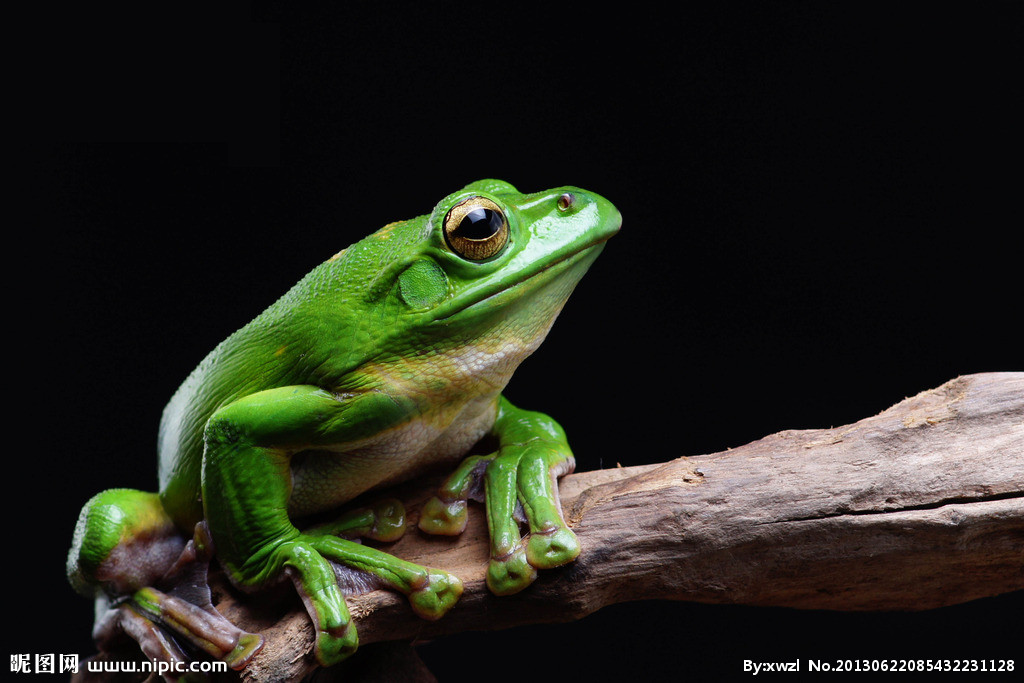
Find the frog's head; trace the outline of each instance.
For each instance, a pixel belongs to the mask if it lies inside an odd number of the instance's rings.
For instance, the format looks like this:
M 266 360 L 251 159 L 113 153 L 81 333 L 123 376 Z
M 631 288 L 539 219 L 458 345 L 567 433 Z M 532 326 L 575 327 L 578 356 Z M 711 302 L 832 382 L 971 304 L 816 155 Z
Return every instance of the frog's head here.
M 514 343 L 524 357 L 540 343 L 573 289 L 602 249 L 604 242 L 618 231 L 622 220 L 616 208 L 601 196 L 572 186 L 524 195 L 502 180 L 477 181 L 441 200 L 430 215 L 385 228 L 376 235 L 401 244 L 369 289 L 377 300 L 372 310 L 377 314 L 385 312 L 394 333 L 388 340 L 378 339 L 378 349 L 405 357 L 412 351 L 490 342 Z

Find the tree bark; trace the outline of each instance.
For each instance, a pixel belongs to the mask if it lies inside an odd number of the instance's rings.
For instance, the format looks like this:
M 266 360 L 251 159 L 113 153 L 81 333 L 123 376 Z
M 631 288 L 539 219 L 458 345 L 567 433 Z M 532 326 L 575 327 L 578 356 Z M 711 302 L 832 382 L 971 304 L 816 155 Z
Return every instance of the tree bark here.
M 454 572 L 465 582 L 465 593 L 457 606 L 439 622 L 417 619 L 401 595 L 379 590 L 349 598 L 362 643 L 430 638 L 457 632 L 578 619 L 608 604 L 649 598 L 839 610 L 923 610 L 1024 589 L 1024 372 L 967 375 L 905 400 L 878 415 L 840 428 L 781 432 L 724 453 L 679 458 L 664 464 L 577 473 L 562 479 L 561 494 L 565 517 L 580 539 L 583 553 L 571 566 L 542 572 L 537 582 L 517 596 L 494 597 L 483 583 L 489 547 L 482 507 L 472 508 L 470 526 L 460 538 L 427 537 L 414 528 L 419 507 L 435 491 L 436 481 L 405 487 L 399 494 L 409 509 L 410 531 L 386 550 L 404 559 Z M 313 628 L 297 600 L 282 597 L 275 607 L 255 596 L 241 599 L 221 585 L 218 609 L 242 628 L 262 632 L 268 642 L 242 675 L 253 680 L 298 680 L 316 667 L 309 657 Z

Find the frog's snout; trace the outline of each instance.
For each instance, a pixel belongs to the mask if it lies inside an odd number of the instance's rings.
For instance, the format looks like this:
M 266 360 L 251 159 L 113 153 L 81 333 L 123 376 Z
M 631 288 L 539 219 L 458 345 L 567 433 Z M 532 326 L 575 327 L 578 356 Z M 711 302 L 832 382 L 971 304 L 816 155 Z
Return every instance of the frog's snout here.
M 577 188 L 565 188 L 567 194 L 572 196 L 572 200 L 567 200 L 572 206 L 579 206 L 578 210 L 583 210 L 587 205 L 593 206 L 596 214 L 595 229 L 599 237 L 599 241 L 603 241 L 613 236 L 621 229 L 622 215 L 614 204 L 599 194 Z M 560 196 L 558 205 L 560 210 L 564 201 Z

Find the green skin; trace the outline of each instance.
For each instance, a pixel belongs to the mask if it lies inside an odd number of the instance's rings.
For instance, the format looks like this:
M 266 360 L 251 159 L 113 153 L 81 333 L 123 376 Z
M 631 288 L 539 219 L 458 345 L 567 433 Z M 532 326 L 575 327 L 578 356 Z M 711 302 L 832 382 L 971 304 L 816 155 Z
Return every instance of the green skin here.
M 457 462 L 485 436 L 498 445 L 495 453 L 467 457 L 421 512 L 419 528 L 426 533 L 454 535 L 466 528 L 467 502 L 483 485 L 491 542 L 487 584 L 496 595 L 516 593 L 534 581 L 537 570 L 570 563 L 579 553 L 578 541 L 561 516 L 556 477 L 573 470 L 573 458 L 561 427 L 548 416 L 516 408 L 500 395 L 518 364 L 540 344 L 571 291 L 622 221 L 617 210 L 601 196 L 572 187 L 525 195 L 500 180 L 479 181 L 443 199 L 430 215 L 390 224 L 321 264 L 260 316 L 219 345 L 184 382 L 165 410 L 159 433 L 160 493 L 119 489 L 105 491 L 85 504 L 68 561 L 69 578 L 81 592 L 101 597 L 96 634 L 101 643 L 118 632 L 132 636 L 148 655 L 170 661 L 187 660 L 182 641 L 242 668 L 262 644 L 261 637 L 238 630 L 214 610 L 207 595 L 182 588 L 215 556 L 235 586 L 254 591 L 288 577 L 294 584 L 316 626 L 315 657 L 326 666 L 353 653 L 358 641 L 337 576 L 358 574 L 407 595 L 415 612 L 428 619 L 440 618 L 460 597 L 463 585 L 453 574 L 412 564 L 352 540 L 359 537 L 390 542 L 404 532 L 404 512 L 395 501 L 353 511 L 334 522 L 300 530 L 293 520 L 335 508 L 364 492 L 407 479 L 438 463 Z M 486 199 L 503 214 L 508 233 L 494 254 L 469 251 L 445 235 L 449 215 Z M 521 537 L 521 519 L 530 531 Z

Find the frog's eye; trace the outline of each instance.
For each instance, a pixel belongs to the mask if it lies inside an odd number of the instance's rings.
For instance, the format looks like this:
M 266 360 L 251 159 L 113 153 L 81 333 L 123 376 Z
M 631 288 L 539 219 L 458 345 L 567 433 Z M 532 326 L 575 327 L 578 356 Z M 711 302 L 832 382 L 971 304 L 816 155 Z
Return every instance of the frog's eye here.
M 489 258 L 499 253 L 507 243 L 509 232 L 508 222 L 500 207 L 494 202 L 484 197 L 475 196 L 463 201 L 451 208 L 445 218 L 443 228 L 446 241 L 453 252 L 465 259 L 477 261 Z

